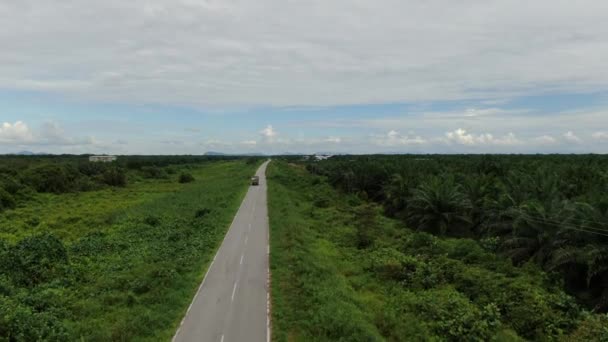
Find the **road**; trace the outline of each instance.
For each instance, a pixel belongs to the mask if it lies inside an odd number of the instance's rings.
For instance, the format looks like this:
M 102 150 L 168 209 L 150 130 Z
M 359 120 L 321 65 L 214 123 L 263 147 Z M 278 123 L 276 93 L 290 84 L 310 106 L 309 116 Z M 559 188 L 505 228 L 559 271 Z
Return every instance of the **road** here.
M 267 211 L 267 192 L 265 173 L 268 161 L 256 171 L 261 180 L 259 186 L 250 186 L 248 191 L 217 253 L 206 274 L 180 327 L 172 341 L 202 341 L 207 342 L 270 341 L 269 306 L 269 245 L 268 241 L 269 231 Z

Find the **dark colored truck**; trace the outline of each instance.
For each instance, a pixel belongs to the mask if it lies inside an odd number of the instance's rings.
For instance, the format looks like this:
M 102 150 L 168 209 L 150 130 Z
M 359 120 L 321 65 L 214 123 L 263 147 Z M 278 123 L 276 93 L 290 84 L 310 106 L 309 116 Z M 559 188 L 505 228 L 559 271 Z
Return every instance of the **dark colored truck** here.
M 259 176 L 253 176 L 251 179 L 251 185 L 257 186 L 258 184 L 259 186 Z

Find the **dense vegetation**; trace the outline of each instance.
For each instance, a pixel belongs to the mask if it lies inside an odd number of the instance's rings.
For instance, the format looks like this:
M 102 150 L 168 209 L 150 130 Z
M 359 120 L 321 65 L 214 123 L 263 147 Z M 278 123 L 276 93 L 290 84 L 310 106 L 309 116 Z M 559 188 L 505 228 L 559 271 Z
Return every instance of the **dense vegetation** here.
M 271 269 L 273 276 L 273 333 L 276 341 L 390 340 L 509 341 L 523 340 L 608 341 L 608 316 L 604 313 L 605 265 L 600 254 L 605 245 L 600 215 L 606 194 L 606 159 L 602 157 L 470 156 L 431 156 L 426 158 L 402 156 L 345 156 L 321 162 L 272 162 L 269 167 L 269 210 L 271 229 Z
M 89 163 L 86 157 L 0 157 L 0 194 L 3 205 L 0 211 L 0 340 L 15 341 L 48 340 L 52 341 L 169 340 L 182 317 L 205 270 L 233 217 L 247 188 L 249 178 L 259 164 L 257 160 L 241 160 L 225 161 L 210 158 L 162 157 L 125 157 L 117 163 L 107 164 Z

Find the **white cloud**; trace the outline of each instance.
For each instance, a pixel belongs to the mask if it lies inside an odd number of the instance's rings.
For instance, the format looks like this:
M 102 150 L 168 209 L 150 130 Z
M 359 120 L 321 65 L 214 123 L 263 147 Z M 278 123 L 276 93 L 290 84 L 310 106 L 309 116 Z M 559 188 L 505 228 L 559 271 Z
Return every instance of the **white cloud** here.
M 267 125 L 264 129 L 260 131 L 260 135 L 262 136 L 263 141 L 268 142 L 274 142 L 277 135 L 277 132 L 274 130 L 272 125 Z
M 579 144 L 583 142 L 582 140 L 571 131 L 567 131 L 563 136 L 568 142 L 575 143 Z
M 75 146 L 94 145 L 99 143 L 92 137 L 84 137 L 76 138 L 67 135 L 59 124 L 54 122 L 47 122 L 43 123 L 39 130 L 35 131 L 31 130 L 27 124 L 22 121 L 18 121 L 12 124 L 5 121 L 0 127 L 0 142 L 9 145 L 34 146 L 46 145 L 49 146 Z
M 422 145 L 428 142 L 420 136 L 411 135 L 403 135 L 395 130 L 390 130 L 384 135 L 372 135 L 372 144 L 380 146 L 391 147 L 405 146 L 412 145 Z
M 257 141 L 253 140 L 248 140 L 240 142 L 244 145 L 249 146 L 255 146 L 257 145 Z
M 342 139 L 339 137 L 329 137 L 325 139 L 325 142 L 334 144 L 338 144 L 341 143 Z
M 533 143 L 534 142 L 540 145 L 549 145 L 556 144 L 557 142 L 557 140 L 553 137 L 549 135 L 542 135 L 544 136 L 540 136 L 533 139 Z
M 485 133 L 477 135 L 468 132 L 464 129 L 460 128 L 453 131 L 445 133 L 445 137 L 447 138 L 447 142 L 454 143 L 471 146 L 480 145 L 492 145 L 513 146 L 518 145 L 523 142 L 517 138 L 514 133 L 509 133 L 501 137 L 494 137 L 494 135 L 489 133 Z
M 28 126 L 24 122 L 20 121 L 16 121 L 16 122 L 12 124 L 8 122 L 4 122 L 0 127 L 0 142 L 5 143 L 25 143 L 33 141 L 33 135 Z
M 434 1 L 402 0 L 357 1 L 211 0 L 203 1 L 179 0 L 64 2 L 49 0 L 19 0 L 0 3 L 3 31 L 0 35 L 0 88 L 54 92 L 73 97 L 121 102 L 214 105 L 311 105 L 458 99 L 488 97 L 496 101 L 519 94 L 543 93 L 548 90 L 579 91 L 605 89 L 608 85 L 608 26 L 605 22 L 606 2 L 594 0 L 492 0 Z

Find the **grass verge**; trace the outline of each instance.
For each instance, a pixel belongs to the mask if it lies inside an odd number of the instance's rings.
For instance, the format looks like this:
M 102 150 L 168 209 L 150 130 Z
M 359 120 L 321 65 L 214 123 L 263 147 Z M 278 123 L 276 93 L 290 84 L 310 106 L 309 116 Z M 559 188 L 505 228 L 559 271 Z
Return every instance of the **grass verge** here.
M 276 160 L 268 167 L 271 249 L 273 341 L 519 341 L 523 340 L 564 341 L 600 340 L 608 336 L 605 328 L 608 317 L 589 315 L 546 274 L 533 264 L 517 267 L 492 252 L 492 246 L 470 239 L 439 238 L 429 234 L 411 231 L 400 222 L 383 217 L 380 209 L 354 196 L 337 193 L 323 177 L 312 176 L 302 167 Z
M 7 270 L 8 277 L 0 276 L 0 328 L 10 328 L 12 340 L 24 340 L 149 341 L 170 340 L 183 316 L 248 187 L 249 178 L 258 166 L 241 161 L 207 163 L 200 166 L 182 166 L 194 176 L 195 182 L 180 184 L 176 175 L 167 180 L 147 180 L 134 183 L 123 189 L 114 189 L 75 194 L 53 195 L 43 194 L 26 206 L 5 212 L 0 217 L 0 232 L 5 243 L 0 250 L 0 256 L 14 262 L 28 262 L 17 268 L 14 275 Z M 48 259 L 48 241 L 54 242 L 58 236 L 58 249 L 65 258 Z M 30 279 L 43 267 L 45 277 L 34 283 L 18 283 L 15 279 Z M 45 264 L 29 261 L 40 252 Z M 38 250 L 36 243 L 42 244 Z

